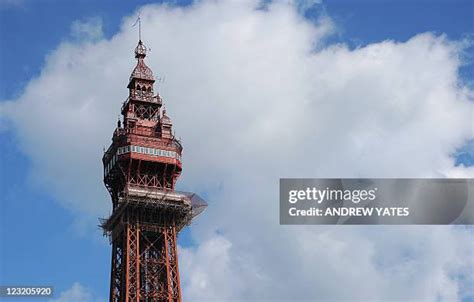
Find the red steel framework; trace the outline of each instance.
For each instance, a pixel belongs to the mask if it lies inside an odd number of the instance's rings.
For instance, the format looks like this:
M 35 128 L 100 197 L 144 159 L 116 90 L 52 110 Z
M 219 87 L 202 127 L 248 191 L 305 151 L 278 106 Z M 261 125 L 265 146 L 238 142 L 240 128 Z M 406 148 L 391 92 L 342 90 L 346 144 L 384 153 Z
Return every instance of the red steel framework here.
M 204 210 L 206 203 L 195 194 L 175 191 L 175 184 L 182 170 L 181 156 L 182 145 L 172 132 L 172 123 L 162 106 L 162 99 L 159 94 L 154 94 L 154 79 L 152 71 L 145 63 L 146 48 L 140 39 L 135 51 L 135 57 L 138 62 L 131 75 L 128 86 L 129 96 L 122 106 L 123 123 L 119 120 L 112 139 L 112 143 L 103 156 L 104 174 L 104 183 L 111 196 L 114 211 L 109 218 L 101 220 L 101 226 L 110 239 L 112 246 L 110 301 L 182 301 L 181 294 L 177 247 L 177 234 L 182 228 L 190 223 L 193 218 Z

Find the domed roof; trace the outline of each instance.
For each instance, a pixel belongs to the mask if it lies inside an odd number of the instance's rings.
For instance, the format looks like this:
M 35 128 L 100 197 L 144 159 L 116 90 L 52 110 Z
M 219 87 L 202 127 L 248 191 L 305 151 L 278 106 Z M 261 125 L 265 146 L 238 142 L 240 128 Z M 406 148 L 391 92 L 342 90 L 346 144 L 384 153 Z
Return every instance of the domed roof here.
M 141 57 L 145 57 L 146 55 L 146 47 L 141 40 L 140 40 L 136 48 L 135 49 L 135 57 L 137 58 Z

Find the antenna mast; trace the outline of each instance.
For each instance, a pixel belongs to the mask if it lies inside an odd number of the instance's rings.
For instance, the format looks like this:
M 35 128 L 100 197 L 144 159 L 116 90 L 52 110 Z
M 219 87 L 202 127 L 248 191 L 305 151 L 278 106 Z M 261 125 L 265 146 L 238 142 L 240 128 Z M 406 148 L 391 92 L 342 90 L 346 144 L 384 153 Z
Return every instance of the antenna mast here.
M 137 24 L 138 22 L 139 36 L 139 41 L 141 41 L 141 21 L 140 12 L 139 14 L 136 21 L 135 22 L 132 26 L 133 27 L 135 27 Z

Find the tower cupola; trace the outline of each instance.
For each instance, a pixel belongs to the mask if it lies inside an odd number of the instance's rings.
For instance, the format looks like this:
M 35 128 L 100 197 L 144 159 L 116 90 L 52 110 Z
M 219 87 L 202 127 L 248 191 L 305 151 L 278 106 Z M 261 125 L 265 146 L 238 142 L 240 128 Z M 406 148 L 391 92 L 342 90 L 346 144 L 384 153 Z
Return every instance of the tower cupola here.
M 141 40 L 138 43 L 137 47 L 135 49 L 135 57 L 137 60 L 137 64 L 132 73 L 130 77 L 130 84 L 133 81 L 138 79 L 148 81 L 155 82 L 152 70 L 146 65 L 144 60 L 146 56 L 147 49 L 146 47 Z

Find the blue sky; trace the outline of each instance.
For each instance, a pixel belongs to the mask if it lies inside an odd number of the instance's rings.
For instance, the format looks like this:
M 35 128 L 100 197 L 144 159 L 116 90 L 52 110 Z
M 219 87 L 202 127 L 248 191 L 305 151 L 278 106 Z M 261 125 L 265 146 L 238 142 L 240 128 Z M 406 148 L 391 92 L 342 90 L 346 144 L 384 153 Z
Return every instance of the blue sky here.
M 75 216 L 74 212 L 58 203 L 49 188 L 38 184 L 29 174 L 32 167 L 30 158 L 22 152 L 22 140 L 13 126 L 0 124 L 0 148 L 1 160 L 0 181 L 2 194 L 0 217 L 0 284 L 53 284 L 58 292 L 66 290 L 76 281 L 88 287 L 95 297 L 108 298 L 110 259 L 110 249 L 97 227 L 96 237 L 81 234 L 73 223 Z M 46 58 L 61 42 L 73 40 L 70 34 L 72 21 L 87 20 L 93 17 L 100 17 L 103 22 L 104 35 L 107 40 L 119 32 L 124 17 L 131 15 L 138 7 L 154 1 L 35 1 L 0 1 L 0 80 L 0 100 L 6 101 L 19 97 L 30 80 L 40 75 Z M 337 34 L 330 37 L 327 43 L 346 43 L 351 49 L 387 40 L 404 42 L 419 33 L 426 32 L 445 33 L 450 40 L 474 39 L 474 1 L 347 1 L 327 1 L 302 13 L 306 19 L 315 20 L 324 13 L 332 17 L 338 27 Z M 460 69 L 461 79 L 471 86 L 474 79 L 474 59 L 466 54 L 467 64 Z M 459 151 L 456 162 L 472 165 L 472 144 Z M 185 246 L 195 246 L 187 229 L 180 237 L 180 245 Z M 38 116 L 38 124 L 49 116 Z M 190 3 L 178 1 L 177 5 L 188 5 Z M 110 136 L 114 126 L 110 125 Z M 110 200 L 96 200 L 105 203 Z M 119 108 L 111 108 L 115 113 Z
M 118 4 L 114 1 L 46 1 L 30 1 L 26 0 L 17 5 L 2 4 L 0 34 L 2 45 L 8 46 L 2 48 L 2 84 L 0 94 L 0 99 L 7 99 L 19 93 L 26 83 L 40 72 L 46 55 L 62 41 L 68 38 L 72 21 L 98 16 L 103 19 L 105 37 L 111 37 L 116 33 L 122 18 L 135 10 L 142 5 L 157 2 L 151 1 L 127 1 Z M 336 40 L 343 41 L 355 46 L 390 39 L 405 41 L 417 33 L 429 31 L 447 34 L 450 39 L 457 39 L 472 36 L 474 25 L 473 15 L 474 5 L 472 1 L 466 0 L 447 1 L 443 0 L 427 1 L 358 1 L 337 0 L 324 2 L 324 8 L 317 6 L 306 13 L 307 18 L 313 18 L 323 10 L 333 16 L 342 27 L 342 31 Z M 467 77 L 473 78 L 473 69 L 466 66 L 465 71 Z M 189 1 L 175 1 L 180 5 L 189 5 Z

